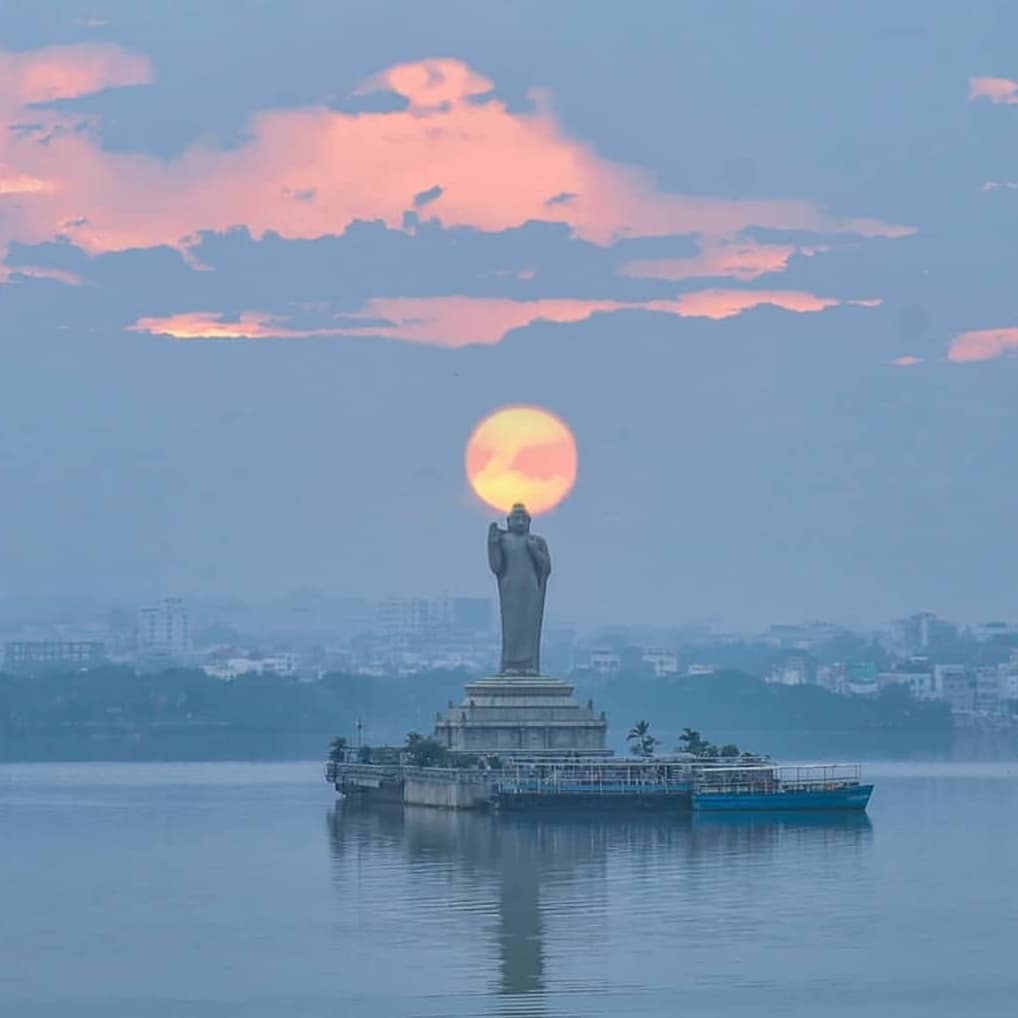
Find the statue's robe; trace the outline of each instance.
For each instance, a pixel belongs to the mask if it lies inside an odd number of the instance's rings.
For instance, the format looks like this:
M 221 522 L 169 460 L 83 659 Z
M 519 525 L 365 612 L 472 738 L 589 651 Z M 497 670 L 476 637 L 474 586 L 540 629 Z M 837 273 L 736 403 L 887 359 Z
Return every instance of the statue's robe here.
M 498 541 L 489 541 L 489 559 L 492 570 L 498 578 L 502 636 L 502 653 L 500 675 L 539 675 L 540 641 L 547 579 L 550 572 L 550 558 L 545 540 L 532 535 L 498 531 Z

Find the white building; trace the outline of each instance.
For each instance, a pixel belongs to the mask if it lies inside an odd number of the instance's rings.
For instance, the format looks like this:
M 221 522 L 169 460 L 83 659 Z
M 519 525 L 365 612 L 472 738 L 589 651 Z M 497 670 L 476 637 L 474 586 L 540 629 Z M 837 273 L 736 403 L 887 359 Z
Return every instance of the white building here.
M 1003 699 L 1002 695 L 1004 682 L 1002 670 L 994 666 L 976 667 L 974 674 L 975 710 L 980 713 L 993 714 L 1000 712 Z
M 274 675 L 280 677 L 293 677 L 298 671 L 298 658 L 296 654 L 285 652 L 258 658 L 234 657 L 218 663 L 205 665 L 204 670 L 208 676 L 229 681 L 245 675 Z
M 678 660 L 678 654 L 676 650 L 657 648 L 649 648 L 642 653 L 642 662 L 651 667 L 657 677 L 677 674 L 679 669 Z
M 598 674 L 617 674 L 621 669 L 621 654 L 609 649 L 592 649 L 589 656 L 589 664 L 590 670 Z
M 1000 698 L 1008 703 L 1018 703 L 1018 669 L 1010 665 L 1004 665 L 1002 669 L 1000 688 Z
M 975 706 L 975 680 L 967 666 L 959 664 L 942 664 L 934 666 L 933 677 L 934 697 L 946 703 L 954 714 L 971 714 Z
M 704 663 L 691 663 L 686 671 L 687 676 L 710 675 L 715 674 L 718 670 L 716 665 Z
M 907 689 L 916 700 L 931 700 L 935 698 L 934 687 L 934 673 L 930 671 L 914 671 L 912 672 L 884 672 L 879 675 L 878 684 L 881 689 L 893 685 L 902 686 Z
M 144 657 L 162 657 L 177 658 L 188 655 L 192 648 L 189 611 L 181 598 L 166 598 L 156 603 L 139 609 L 137 619 L 137 642 L 139 654 Z
M 968 670 L 965 665 L 957 664 L 936 664 L 933 669 L 933 694 L 936 699 L 945 700 L 949 699 L 948 693 L 959 684 L 968 680 Z
M 795 656 L 789 658 L 784 662 L 773 669 L 766 679 L 767 683 L 787 685 L 791 686 L 808 684 L 810 680 L 810 672 L 809 663 L 805 657 Z

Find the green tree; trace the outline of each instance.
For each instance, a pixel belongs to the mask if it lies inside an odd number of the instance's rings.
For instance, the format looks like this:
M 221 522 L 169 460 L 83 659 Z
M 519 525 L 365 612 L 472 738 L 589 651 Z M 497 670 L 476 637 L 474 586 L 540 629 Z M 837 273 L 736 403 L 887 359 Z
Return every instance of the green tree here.
M 348 746 L 348 742 L 345 737 L 339 736 L 331 740 L 328 759 L 335 763 L 341 762 L 345 759 Z
M 687 727 L 683 729 L 679 739 L 679 751 L 696 756 L 701 756 L 705 755 L 705 749 L 710 748 L 710 744 L 704 739 L 698 730 Z
M 630 752 L 634 755 L 647 758 L 653 755 L 655 748 L 659 740 L 649 733 L 650 725 L 646 720 L 640 720 L 628 732 L 626 739 L 630 746 Z
M 407 734 L 404 752 L 412 765 L 420 767 L 448 766 L 450 754 L 435 738 L 422 736 L 416 730 Z
M 719 755 L 726 759 L 739 757 L 740 753 L 739 747 L 732 742 L 721 747 Z

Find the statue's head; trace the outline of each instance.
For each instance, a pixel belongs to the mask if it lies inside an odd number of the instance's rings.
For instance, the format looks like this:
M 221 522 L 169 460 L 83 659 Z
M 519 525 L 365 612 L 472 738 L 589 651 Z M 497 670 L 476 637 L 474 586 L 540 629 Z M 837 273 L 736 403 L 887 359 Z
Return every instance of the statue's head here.
M 508 530 L 513 533 L 522 534 L 528 533 L 531 525 L 531 517 L 526 508 L 522 503 L 515 503 L 507 517 Z

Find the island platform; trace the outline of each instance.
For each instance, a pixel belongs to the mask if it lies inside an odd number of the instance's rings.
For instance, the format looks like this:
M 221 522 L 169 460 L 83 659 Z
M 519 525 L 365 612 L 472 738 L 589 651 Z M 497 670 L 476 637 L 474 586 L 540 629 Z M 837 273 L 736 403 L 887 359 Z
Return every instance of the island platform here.
M 403 763 L 379 764 L 328 761 L 324 777 L 341 795 L 375 801 L 458 809 L 534 810 L 638 810 L 711 812 L 762 811 L 865 811 L 874 786 L 863 783 L 860 764 L 781 765 L 768 762 L 734 764 L 723 761 L 698 761 L 679 758 L 617 759 L 594 758 L 570 760 L 559 757 L 516 757 L 496 767 L 418 767 Z

